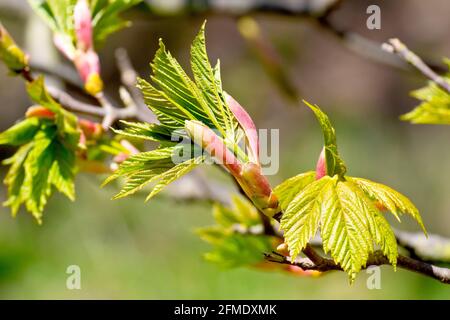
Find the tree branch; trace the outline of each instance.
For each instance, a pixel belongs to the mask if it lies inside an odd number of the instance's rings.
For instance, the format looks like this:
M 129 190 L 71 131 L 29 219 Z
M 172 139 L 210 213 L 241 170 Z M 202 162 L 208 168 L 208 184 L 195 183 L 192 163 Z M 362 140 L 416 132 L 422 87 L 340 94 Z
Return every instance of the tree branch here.
M 445 284 L 450 284 L 450 269 L 435 266 L 422 261 L 416 260 L 405 256 L 399 255 L 397 259 L 397 266 L 400 268 L 427 276 L 437 280 Z M 289 258 L 276 253 L 269 254 L 264 254 L 267 261 L 284 264 L 289 264 L 297 266 L 305 270 L 314 270 L 322 272 L 336 271 L 337 270 L 342 271 L 342 268 L 332 260 L 327 258 L 324 258 L 317 262 L 314 262 L 309 259 L 301 258 L 297 259 L 292 263 Z M 368 259 L 366 268 L 372 266 L 390 265 L 390 263 L 381 251 L 375 251 Z
M 423 75 L 431 80 L 448 93 L 450 93 L 450 83 L 442 77 L 436 73 L 418 56 L 413 52 L 408 49 L 406 45 L 402 43 L 399 39 L 390 39 L 388 42 L 383 44 L 382 47 L 387 52 L 396 54 L 405 61 L 414 67 L 423 74 Z

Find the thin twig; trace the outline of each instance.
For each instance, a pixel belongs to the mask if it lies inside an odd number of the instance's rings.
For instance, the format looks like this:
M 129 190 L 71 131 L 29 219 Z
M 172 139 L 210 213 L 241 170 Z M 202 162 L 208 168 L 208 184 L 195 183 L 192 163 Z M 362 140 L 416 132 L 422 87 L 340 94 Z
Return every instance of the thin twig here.
M 408 49 L 406 45 L 402 43 L 399 39 L 389 39 L 388 42 L 383 44 L 382 47 L 385 51 L 396 54 L 405 61 L 414 67 L 419 71 L 425 76 L 434 82 L 440 87 L 447 92 L 450 93 L 450 83 L 436 73 L 418 56 L 413 52 Z
M 149 109 L 146 105 L 143 99 L 142 95 L 140 91 L 136 86 L 136 80 L 138 75 L 133 66 L 127 52 L 124 48 L 118 48 L 115 52 L 116 62 L 117 60 L 117 66 L 121 74 L 121 80 L 127 89 L 131 96 L 133 101 L 137 108 L 136 112 L 140 113 L 140 118 L 147 122 L 156 122 L 156 117 Z

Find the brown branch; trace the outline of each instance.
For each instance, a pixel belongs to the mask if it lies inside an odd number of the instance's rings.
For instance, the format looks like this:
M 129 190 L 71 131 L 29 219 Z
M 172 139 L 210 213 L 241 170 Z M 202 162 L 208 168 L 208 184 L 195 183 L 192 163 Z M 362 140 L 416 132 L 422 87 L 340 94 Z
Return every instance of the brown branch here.
M 96 97 L 100 105 L 95 105 L 83 102 L 75 98 L 66 92 L 55 87 L 47 86 L 47 89 L 50 95 L 66 109 L 73 112 L 103 118 L 102 125 L 106 129 L 116 121 L 122 119 L 137 119 L 141 121 L 145 121 L 148 120 L 148 114 L 140 112 L 135 108 L 129 106 L 126 108 L 120 108 L 116 106 L 105 96 L 103 92 L 97 95 Z M 35 81 L 31 71 L 28 67 L 18 72 L 23 77 L 25 81 L 30 82 Z
M 409 257 L 399 255 L 397 261 L 397 266 L 403 269 L 425 275 L 446 284 L 450 284 L 450 269 L 435 266 L 422 261 L 416 260 Z M 277 263 L 286 264 L 291 264 L 299 267 L 305 270 L 314 270 L 323 272 L 336 271 L 336 270 L 343 271 L 342 268 L 331 259 L 324 258 L 317 262 L 314 262 L 310 259 L 300 258 L 291 263 L 288 257 L 273 253 L 271 254 L 265 254 L 266 260 Z M 369 258 L 365 267 L 373 266 L 390 265 L 390 263 L 381 251 L 375 251 Z
M 387 52 L 396 54 L 402 59 L 414 67 L 419 71 L 426 77 L 437 84 L 440 87 L 447 92 L 450 93 L 450 83 L 442 77 L 436 73 L 418 56 L 415 53 L 408 49 L 406 45 L 402 43 L 399 39 L 391 39 L 387 41 L 389 42 L 383 44 L 382 47 Z

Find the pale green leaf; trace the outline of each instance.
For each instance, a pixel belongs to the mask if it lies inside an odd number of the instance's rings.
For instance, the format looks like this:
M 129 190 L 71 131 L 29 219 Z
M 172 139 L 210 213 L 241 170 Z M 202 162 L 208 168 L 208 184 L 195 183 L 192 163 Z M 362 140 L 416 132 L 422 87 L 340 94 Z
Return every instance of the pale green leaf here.
M 94 41 L 96 46 L 101 46 L 108 36 L 130 25 L 130 21 L 123 20 L 119 15 L 143 1 L 141 0 L 115 0 L 111 1 L 101 0 L 91 1 L 91 10 L 93 17 Z
M 277 197 L 279 201 L 280 206 L 282 210 L 286 210 L 286 209 L 289 204 L 298 193 L 304 189 L 304 188 L 315 180 L 315 172 L 311 171 L 309 172 L 303 173 L 296 176 L 290 178 L 286 180 L 276 187 L 275 187 L 273 191 Z
M 418 209 L 414 205 L 408 198 L 391 188 L 382 184 L 371 181 L 367 179 L 359 178 L 345 177 L 357 185 L 372 199 L 380 202 L 387 210 L 393 214 L 398 218 L 400 214 L 408 214 L 416 220 L 426 234 L 426 231 L 421 218 Z
M 285 241 L 288 245 L 291 256 L 295 258 L 305 247 L 309 240 L 316 234 L 322 214 L 325 214 L 330 208 L 326 206 L 330 196 L 330 190 L 333 190 L 336 183 L 336 179 L 326 176 L 321 179 L 313 182 L 307 185 L 299 191 L 288 205 L 282 217 L 280 227 L 284 232 Z
M 318 180 L 304 184 L 308 172 L 303 178 L 295 177 L 284 185 L 285 201 L 289 200 L 287 206 L 283 211 L 280 227 L 284 234 L 285 241 L 288 245 L 290 254 L 293 259 L 304 249 L 309 241 L 319 229 L 323 242 L 324 253 L 330 252 L 333 260 L 341 266 L 349 275 L 352 281 L 360 270 L 365 266 L 370 254 L 374 251 L 376 243 L 395 268 L 398 253 L 395 235 L 386 219 L 375 205 L 373 200 L 355 181 L 360 178 L 340 178 L 336 175 L 333 177 L 325 176 Z M 294 196 L 287 191 L 290 184 L 295 189 L 294 180 L 298 179 L 300 186 Z
M 126 127 L 122 130 L 114 129 L 113 130 L 116 134 L 125 136 L 130 138 L 134 138 L 153 141 L 164 141 L 171 140 L 172 136 L 172 131 L 166 127 L 152 123 L 131 122 L 123 121 L 122 119 L 121 123 Z
M 237 123 L 230 109 L 226 105 L 221 85 L 220 74 L 220 62 L 216 65 L 215 69 L 212 68 L 206 51 L 205 28 L 205 22 L 202 26 L 191 47 L 191 65 L 195 81 L 210 109 L 214 112 L 214 116 L 217 120 L 220 126 L 224 128 L 229 135 L 234 136 L 234 131 Z
M 430 81 L 428 86 L 412 92 L 412 96 L 423 102 L 413 110 L 406 114 L 401 116 L 401 119 L 412 123 L 423 124 L 439 124 L 450 125 L 450 93 L 446 92 L 435 83 Z M 446 78 L 450 84 L 450 78 Z
M 334 260 L 341 265 L 344 270 L 349 273 L 351 280 L 353 280 L 356 274 L 365 264 L 370 254 L 373 250 L 373 240 L 370 231 L 369 221 L 365 216 L 366 207 L 358 195 L 344 182 L 338 182 L 335 188 L 330 188 L 326 203 L 322 203 L 327 209 L 323 211 L 321 218 L 321 235 L 325 252 L 330 252 Z
M 158 179 L 156 185 L 152 189 L 149 195 L 147 196 L 146 201 L 150 200 L 153 197 L 161 191 L 165 187 L 172 182 L 178 179 L 192 170 L 198 165 L 204 161 L 204 156 L 193 158 L 181 163 L 176 165 L 163 173 L 162 173 L 155 179 Z
M 207 261 L 217 264 L 225 268 L 229 268 L 254 265 L 263 261 L 264 257 L 263 253 L 269 252 L 273 250 L 272 243 L 273 239 L 269 236 L 249 233 L 245 234 L 238 233 L 237 229 L 244 231 L 253 228 L 258 228 L 263 229 L 263 225 L 260 217 L 254 206 L 248 201 L 235 195 L 232 202 L 234 204 L 230 207 L 219 204 L 215 205 L 213 211 L 214 218 L 217 223 L 217 225 L 201 228 L 196 231 L 200 238 L 213 246 L 213 250 L 203 255 Z
M 151 65 L 154 74 L 151 78 L 161 89 L 160 93 L 178 109 L 178 112 L 184 115 L 186 120 L 197 120 L 206 124 L 210 127 L 215 127 L 220 129 L 216 119 L 201 95 L 200 91 L 192 80 L 188 76 L 176 60 L 165 48 L 164 43 L 160 40 L 160 46 Z
M 7 144 L 15 146 L 23 145 L 31 141 L 39 129 L 40 127 L 40 119 L 33 117 L 32 118 L 28 118 L 16 124 L 10 128 L 0 134 L 0 144 Z
M 14 217 L 17 213 L 21 205 L 28 197 L 27 190 L 23 187 L 25 176 L 25 169 L 24 164 L 28 155 L 34 144 L 31 142 L 19 148 L 17 152 L 10 158 L 4 160 L 2 164 L 7 165 L 11 165 L 6 176 L 4 182 L 8 188 L 8 197 L 4 204 L 6 206 L 12 207 L 11 208 L 12 213 Z

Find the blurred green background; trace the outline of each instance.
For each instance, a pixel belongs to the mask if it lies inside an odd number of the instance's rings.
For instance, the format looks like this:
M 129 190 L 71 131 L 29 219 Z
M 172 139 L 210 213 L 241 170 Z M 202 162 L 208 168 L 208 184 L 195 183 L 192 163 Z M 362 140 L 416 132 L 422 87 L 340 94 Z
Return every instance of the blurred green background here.
M 96 298 L 127 299 L 413 299 L 450 299 L 450 288 L 435 281 L 403 270 L 393 271 L 391 267 L 382 267 L 381 290 L 369 290 L 366 285 L 368 274 L 363 270 L 351 287 L 344 273 L 331 273 L 320 278 L 302 278 L 283 273 L 246 269 L 223 270 L 204 261 L 201 255 L 209 249 L 193 232 L 197 227 L 213 224 L 210 203 L 182 203 L 163 195 L 148 203 L 138 196 L 122 200 L 108 200 L 116 191 L 115 186 L 99 189 L 102 178 L 81 174 L 77 178 L 77 201 L 73 203 L 58 195 L 52 198 L 45 213 L 43 226 L 38 226 L 29 214 L 22 212 L 13 220 L 7 208 L 0 208 L 0 299 L 62 299 Z M 256 16 L 264 34 L 276 49 L 301 97 L 318 104 L 329 114 L 337 130 L 339 147 L 351 175 L 365 177 L 392 186 L 412 199 L 420 210 L 429 232 L 450 237 L 450 128 L 443 126 L 411 125 L 398 120 L 398 116 L 414 107 L 416 102 L 407 96 L 409 91 L 424 85 L 424 78 L 379 64 L 348 51 L 337 39 L 303 20 L 273 16 Z M 133 27 L 113 36 L 101 51 L 103 73 L 112 95 L 116 92 L 119 80 L 112 50 L 120 46 L 126 47 L 141 75 L 148 76 L 148 63 L 154 55 L 158 37 L 164 38 L 168 48 L 186 67 L 190 43 L 204 18 L 208 18 L 207 43 L 212 60 L 221 59 L 224 88 L 239 100 L 254 118 L 258 128 L 280 128 L 280 169 L 277 175 L 269 177 L 273 185 L 297 173 L 314 168 L 322 143 L 320 131 L 310 111 L 282 95 L 259 63 L 250 47 L 240 35 L 233 18 L 219 15 L 181 16 L 169 18 L 154 18 L 138 12 Z M 418 53 L 438 63 L 443 56 L 450 56 L 450 22 L 448 18 L 450 4 L 447 0 L 378 2 L 382 9 L 382 30 L 372 31 L 365 29 L 366 7 L 378 1 L 353 1 L 345 1 L 333 17 L 335 23 L 379 42 L 395 36 L 400 38 Z M 16 39 L 40 62 L 58 67 L 64 62 L 52 48 L 49 35 L 35 17 L 30 16 L 25 1 L 0 1 L 0 18 Z M 20 117 L 29 105 L 21 80 L 7 77 L 5 68 L 0 65 L 0 128 L 5 129 Z M 81 290 L 68 290 L 66 268 L 77 264 L 81 269 Z M 401 225 L 392 220 L 393 226 L 406 230 L 419 230 L 406 216 Z M 11 149 L 0 149 L 1 159 L 10 154 Z M 218 171 L 211 175 L 229 183 Z M 0 200 L 4 200 L 6 189 L 1 187 Z

